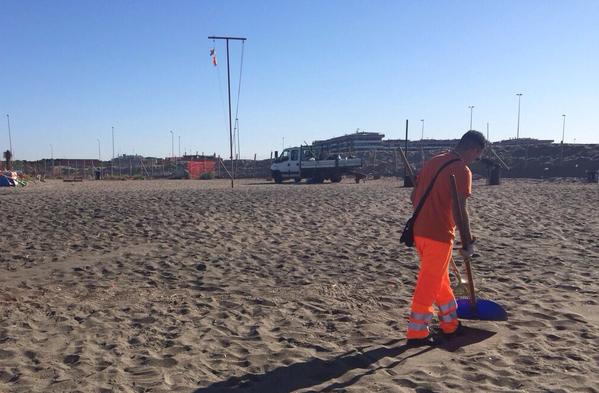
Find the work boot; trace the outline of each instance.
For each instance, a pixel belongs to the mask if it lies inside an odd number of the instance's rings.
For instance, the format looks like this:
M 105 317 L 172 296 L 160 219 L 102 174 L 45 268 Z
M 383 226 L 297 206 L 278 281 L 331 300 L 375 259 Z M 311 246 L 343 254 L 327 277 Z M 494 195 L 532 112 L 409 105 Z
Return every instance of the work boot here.
M 450 333 L 443 333 L 443 336 L 446 338 L 450 338 L 462 336 L 464 333 L 464 326 L 460 323 L 462 322 L 458 322 L 458 325 L 454 331 Z

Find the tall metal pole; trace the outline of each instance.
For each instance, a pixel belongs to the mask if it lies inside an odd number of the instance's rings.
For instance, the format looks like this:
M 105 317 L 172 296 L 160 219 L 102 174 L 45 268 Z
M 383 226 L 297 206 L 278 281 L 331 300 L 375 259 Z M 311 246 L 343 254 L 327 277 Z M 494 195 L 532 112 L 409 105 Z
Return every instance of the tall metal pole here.
M 114 136 L 114 126 L 112 126 L 112 153 L 111 170 L 111 176 L 114 176 L 113 166 L 114 164 L 115 153 Z
M 405 138 L 405 152 L 407 156 L 408 144 L 408 119 L 406 119 L 406 123 Z M 406 171 L 406 175 L 407 177 L 407 173 Z
M 520 112 L 521 96 L 524 94 L 520 93 L 515 94 L 518 96 L 518 110 L 517 127 L 517 134 L 516 139 L 519 139 L 519 135 L 520 119 Z
M 7 116 L 8 127 L 9 141 L 9 146 L 13 161 L 15 156 L 13 149 L 12 144 L 11 130 L 10 123 L 10 118 L 8 113 Z
M 100 140 L 101 139 L 97 138 L 98 148 L 98 160 L 101 161 L 101 155 Z
M 171 134 L 171 161 L 174 157 L 174 133 L 172 130 L 168 132 L 172 133 Z
M 566 115 L 562 113 L 563 121 L 562 138 L 561 142 L 560 157 L 560 161 L 563 161 L 564 149 L 565 128 L 565 123 Z
M 421 135 L 420 149 L 421 157 L 421 168 L 424 164 L 425 157 L 424 152 L 424 144 L 423 140 L 424 132 L 424 119 L 421 119 L 422 126 Z
M 217 40 L 215 39 L 223 39 L 226 41 L 227 63 L 227 70 L 228 92 L 228 99 L 229 121 L 230 147 L 231 172 L 231 187 L 234 188 L 234 182 L 233 159 L 233 138 L 232 125 L 231 104 L 230 81 L 230 73 L 229 50 L 229 40 L 236 40 L 245 41 L 247 38 L 233 37 L 219 37 L 211 36 L 207 39 Z
M 178 139 L 178 157 L 181 157 L 181 137 L 179 134 Z
M 473 110 L 474 106 L 469 106 L 470 112 L 470 123 L 469 130 L 472 130 L 472 126 Z
M 489 122 L 487 122 L 487 141 L 489 141 Z
M 53 176 L 54 171 L 54 167 L 53 150 L 53 146 L 54 145 L 50 144 L 51 156 L 51 166 L 52 176 Z

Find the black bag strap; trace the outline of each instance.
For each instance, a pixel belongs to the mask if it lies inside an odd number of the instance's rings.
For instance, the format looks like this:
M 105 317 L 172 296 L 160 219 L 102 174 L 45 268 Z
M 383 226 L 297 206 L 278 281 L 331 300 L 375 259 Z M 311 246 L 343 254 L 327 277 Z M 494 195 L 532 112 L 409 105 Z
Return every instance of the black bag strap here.
M 433 187 L 434 183 L 436 180 L 438 176 L 444 168 L 451 164 L 460 160 L 459 158 L 455 158 L 448 161 L 444 163 L 434 176 L 432 180 L 418 204 L 417 207 L 412 216 L 413 220 L 415 220 L 418 214 L 422 208 L 429 194 Z

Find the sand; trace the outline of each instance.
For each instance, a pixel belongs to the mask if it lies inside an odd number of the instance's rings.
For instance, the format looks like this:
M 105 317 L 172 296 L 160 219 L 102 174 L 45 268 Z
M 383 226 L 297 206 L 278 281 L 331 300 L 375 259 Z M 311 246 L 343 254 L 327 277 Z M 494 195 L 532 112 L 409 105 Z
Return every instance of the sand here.
M 409 214 L 408 193 L 395 179 L 386 179 L 357 184 L 276 185 L 257 180 L 244 180 L 232 191 L 227 181 L 143 181 L 63 183 L 54 180 L 17 189 L 0 189 L 2 251 L 0 255 L 0 392 L 287 392 L 536 391 L 599 392 L 599 186 L 568 181 L 505 180 L 501 186 L 491 187 L 476 181 L 471 205 L 472 229 L 478 240 L 478 255 L 474 262 L 475 281 L 482 295 L 503 305 L 509 312 L 508 322 L 465 321 L 465 334 L 435 347 L 408 348 L 404 345 L 406 320 L 417 271 L 416 253 L 399 244 L 400 231 Z

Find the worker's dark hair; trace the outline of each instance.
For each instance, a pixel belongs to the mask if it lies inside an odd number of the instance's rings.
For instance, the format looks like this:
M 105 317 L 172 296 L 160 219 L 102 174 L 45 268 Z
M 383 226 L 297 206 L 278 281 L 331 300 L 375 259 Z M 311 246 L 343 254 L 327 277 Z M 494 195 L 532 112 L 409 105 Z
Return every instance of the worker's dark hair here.
M 473 130 L 469 130 L 464 134 L 460 140 L 457 145 L 458 148 L 465 150 L 476 148 L 484 149 L 486 145 L 486 140 L 484 136 L 481 132 Z

